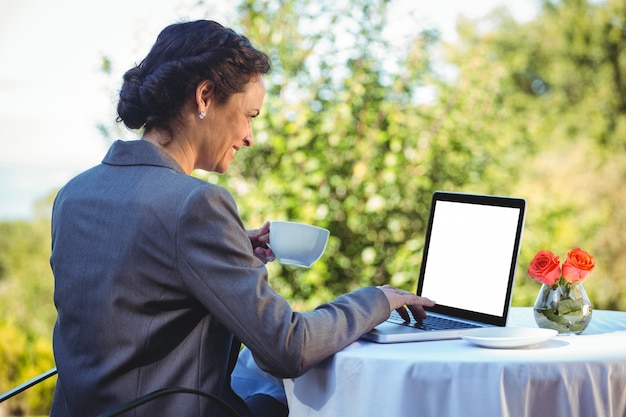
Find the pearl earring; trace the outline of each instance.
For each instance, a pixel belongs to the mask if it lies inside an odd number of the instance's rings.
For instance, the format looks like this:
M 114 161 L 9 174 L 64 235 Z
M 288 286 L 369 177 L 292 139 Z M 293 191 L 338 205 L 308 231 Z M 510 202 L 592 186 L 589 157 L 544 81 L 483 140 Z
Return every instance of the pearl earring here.
M 199 114 L 199 118 L 202 119 L 204 119 L 206 115 L 206 112 L 205 111 L 201 111 Z

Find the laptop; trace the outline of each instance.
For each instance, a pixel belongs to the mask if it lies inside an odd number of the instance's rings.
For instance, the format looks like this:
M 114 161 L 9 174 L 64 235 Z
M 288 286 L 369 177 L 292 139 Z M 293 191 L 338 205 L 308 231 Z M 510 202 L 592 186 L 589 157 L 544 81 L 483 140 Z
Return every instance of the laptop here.
M 416 295 L 428 297 L 437 303 L 434 307 L 426 308 L 428 318 L 418 324 L 411 316 L 412 323 L 405 323 L 397 312 L 393 311 L 389 319 L 361 337 L 363 339 L 381 343 L 392 343 L 451 339 L 458 338 L 459 330 L 478 327 L 505 326 L 511 300 L 525 216 L 526 202 L 520 198 L 437 191 L 433 193 Z

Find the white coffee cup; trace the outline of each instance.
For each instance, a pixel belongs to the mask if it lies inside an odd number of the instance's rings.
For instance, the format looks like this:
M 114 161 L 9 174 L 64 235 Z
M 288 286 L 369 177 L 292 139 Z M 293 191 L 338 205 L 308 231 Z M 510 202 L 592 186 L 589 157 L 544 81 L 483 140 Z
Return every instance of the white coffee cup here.
M 325 250 L 330 233 L 327 229 L 312 225 L 302 223 L 286 221 L 271 221 L 270 226 L 270 238 L 269 245 L 277 259 L 281 264 L 304 268 L 308 268 L 321 257 Z

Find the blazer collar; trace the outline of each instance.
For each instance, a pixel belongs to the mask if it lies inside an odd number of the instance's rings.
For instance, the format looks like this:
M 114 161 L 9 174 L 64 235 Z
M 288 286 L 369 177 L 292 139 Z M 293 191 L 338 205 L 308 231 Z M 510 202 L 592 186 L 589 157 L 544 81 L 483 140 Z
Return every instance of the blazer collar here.
M 169 168 L 181 173 L 185 173 L 178 163 L 169 155 L 155 145 L 145 140 L 138 140 L 126 141 L 118 140 L 113 143 L 102 162 L 109 165 L 127 166 L 138 165 L 159 166 Z

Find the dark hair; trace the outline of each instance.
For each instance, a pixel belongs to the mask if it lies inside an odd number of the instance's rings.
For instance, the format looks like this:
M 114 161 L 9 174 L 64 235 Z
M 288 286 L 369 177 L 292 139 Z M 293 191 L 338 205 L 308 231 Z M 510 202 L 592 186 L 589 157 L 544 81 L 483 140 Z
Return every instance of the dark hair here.
M 149 53 L 141 63 L 124 74 L 117 110 L 118 114 L 117 120 L 132 129 L 157 127 L 171 131 L 171 123 L 180 113 L 187 99 L 194 91 L 199 82 L 206 80 L 213 82 L 215 100 L 220 104 L 224 104 L 232 95 L 243 91 L 253 74 L 265 74 L 271 70 L 268 56 L 254 48 L 247 38 L 213 21 L 199 20 L 173 24 L 163 29 Z

